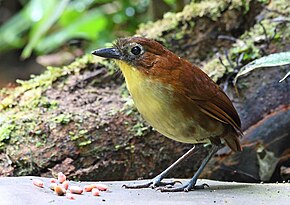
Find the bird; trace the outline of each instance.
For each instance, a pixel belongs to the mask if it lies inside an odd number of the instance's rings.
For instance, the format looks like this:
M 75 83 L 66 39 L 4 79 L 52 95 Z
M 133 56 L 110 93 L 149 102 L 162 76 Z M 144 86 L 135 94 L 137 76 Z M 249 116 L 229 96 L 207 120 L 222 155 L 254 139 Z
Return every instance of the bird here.
M 220 87 L 204 72 L 197 66 L 185 59 L 178 56 L 166 48 L 160 43 L 152 39 L 136 36 L 118 39 L 111 48 L 102 48 L 92 51 L 92 54 L 101 57 L 114 60 L 119 67 L 125 79 L 126 85 L 137 109 L 145 120 L 157 131 L 166 137 L 176 141 L 193 145 L 194 146 L 175 162 L 157 176 L 147 182 L 139 184 L 124 185 L 125 188 L 143 188 L 152 187 L 164 192 L 171 192 L 188 191 L 205 188 L 208 184 L 196 185 L 198 178 L 208 162 L 225 143 L 234 152 L 241 151 L 242 147 L 239 140 L 243 135 L 240 118 L 230 99 Z M 185 159 L 193 155 L 196 147 L 205 144 L 210 144 L 211 146 L 209 153 L 203 160 L 201 165 L 191 179 L 186 183 L 178 187 L 174 186 L 177 181 L 169 182 L 163 182 L 162 180 Z

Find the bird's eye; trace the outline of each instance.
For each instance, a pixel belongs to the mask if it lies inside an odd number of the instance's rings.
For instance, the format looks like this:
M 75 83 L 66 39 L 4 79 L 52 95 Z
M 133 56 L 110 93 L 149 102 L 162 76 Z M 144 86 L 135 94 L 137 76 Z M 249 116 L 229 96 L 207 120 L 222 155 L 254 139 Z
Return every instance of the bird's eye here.
M 135 46 L 131 49 L 131 53 L 135 55 L 139 55 L 141 52 L 141 48 L 139 46 Z

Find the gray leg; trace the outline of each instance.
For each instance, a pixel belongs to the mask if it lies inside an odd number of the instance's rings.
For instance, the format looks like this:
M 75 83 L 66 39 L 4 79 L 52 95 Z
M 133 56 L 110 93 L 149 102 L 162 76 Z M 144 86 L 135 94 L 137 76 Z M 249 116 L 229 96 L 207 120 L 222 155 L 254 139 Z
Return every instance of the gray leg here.
M 160 187 L 156 189 L 159 190 L 163 192 L 178 192 L 183 191 L 187 192 L 191 190 L 198 189 L 202 189 L 209 185 L 205 184 L 204 184 L 197 186 L 195 185 L 197 181 L 198 178 L 205 167 L 206 165 L 213 156 L 219 149 L 220 147 L 216 145 L 211 145 L 213 146 L 210 152 L 206 158 L 203 161 L 201 165 L 195 174 L 190 181 L 186 184 L 180 187 L 175 187 L 177 188 L 171 187 Z
M 153 187 L 153 188 L 161 186 L 172 185 L 179 181 L 175 181 L 171 182 L 165 183 L 167 182 L 161 182 L 161 180 L 165 177 L 177 166 L 182 162 L 191 156 L 192 156 L 195 151 L 195 146 L 192 147 L 194 148 L 192 148 L 188 151 L 176 161 L 161 173 L 148 182 L 147 183 L 130 185 L 123 185 L 123 187 L 128 188 L 132 188 L 132 189 Z

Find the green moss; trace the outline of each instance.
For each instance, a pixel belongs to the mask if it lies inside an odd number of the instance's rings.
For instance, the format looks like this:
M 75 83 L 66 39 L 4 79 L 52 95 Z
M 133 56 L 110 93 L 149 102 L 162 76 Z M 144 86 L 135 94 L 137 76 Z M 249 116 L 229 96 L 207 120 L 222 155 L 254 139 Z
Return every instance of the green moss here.
M 51 121 L 56 123 L 64 125 L 69 123 L 72 119 L 72 114 L 66 113 L 68 114 L 61 114 L 51 119 Z
M 41 107 L 54 110 L 57 109 L 59 104 L 58 101 L 54 100 L 49 100 L 45 97 L 44 96 L 42 102 L 41 100 L 39 106 L 41 106 Z
M 4 142 L 10 139 L 11 134 L 14 130 L 15 129 L 15 125 L 14 124 L 10 124 L 6 123 L 4 125 L 3 123 L 0 127 L 0 149 L 4 144 Z
M 116 151 L 120 150 L 121 146 L 122 145 L 115 145 L 115 149 Z
M 265 44 L 267 40 L 267 38 L 270 39 L 273 41 L 279 41 L 280 38 L 282 34 L 281 32 L 275 33 L 275 28 L 276 30 L 277 23 L 275 23 L 269 19 L 261 20 L 261 24 L 257 24 L 253 26 L 249 32 L 247 32 L 241 36 L 239 41 L 235 44 L 233 46 L 229 53 L 232 60 L 236 59 L 239 55 L 243 53 L 244 54 L 243 59 L 243 61 L 248 62 L 258 58 L 261 57 L 260 49 L 259 45 L 261 41 L 263 43 Z M 265 33 L 266 30 L 266 35 Z
M 277 27 L 280 24 L 271 19 L 279 17 L 279 14 L 272 12 L 267 12 L 264 18 L 261 22 L 256 24 L 248 31 L 243 34 L 231 48 L 228 53 L 230 60 L 235 64 L 236 59 L 243 55 L 242 62 L 240 63 L 245 64 L 258 58 L 262 57 L 261 49 L 261 45 L 265 45 L 269 43 L 275 44 L 275 42 L 279 42 L 283 37 L 283 41 L 287 42 L 286 39 L 290 39 L 290 28 L 287 26 L 280 26 L 278 30 Z M 209 61 L 204 67 L 205 67 L 204 71 L 208 74 L 216 81 L 224 75 L 224 74 L 234 72 L 233 67 L 231 67 L 225 56 L 221 55 L 222 60 L 225 66 L 220 63 L 218 59 L 215 58 Z M 268 8 L 277 9 L 283 11 L 288 9 L 290 13 L 290 9 L 285 7 L 286 2 L 282 3 L 277 0 L 276 1 L 272 1 Z M 270 40 L 272 42 L 266 42 Z M 266 30 L 266 35 L 264 34 Z
M 40 142 L 36 142 L 35 146 L 38 148 L 44 145 L 44 143 Z
M 121 145 L 115 145 L 115 151 L 118 151 L 122 149 L 124 150 L 131 151 L 129 152 L 134 153 L 135 149 L 135 146 L 132 144 L 125 144 Z
M 86 55 L 70 65 L 59 68 L 55 67 L 48 67 L 46 71 L 42 75 L 34 76 L 29 80 L 25 81 L 21 80 L 16 80 L 19 86 L 14 89 L 4 89 L 0 90 L 0 94 L 3 98 L 0 102 L 0 149 L 3 149 L 5 143 L 13 143 L 16 147 L 24 141 L 29 140 L 33 141 L 32 136 L 45 137 L 39 129 L 35 130 L 42 122 L 38 120 L 43 118 L 43 112 L 47 113 L 58 108 L 58 102 L 55 100 L 50 100 L 42 94 L 50 88 L 55 81 L 72 73 L 79 73 L 82 69 L 87 68 L 87 65 L 92 63 L 94 59 L 91 55 Z M 67 124 L 72 120 L 72 114 L 61 114 L 48 120 L 50 123 Z M 36 146 L 40 145 L 38 141 Z
M 219 59 L 216 58 L 210 61 L 203 67 L 203 71 L 205 71 L 216 83 L 219 78 L 223 77 L 223 76 L 226 71 L 226 67 L 222 65 Z M 225 62 L 227 61 L 223 58 L 222 61 Z
M 88 130 L 80 130 L 79 133 L 80 135 L 84 135 L 88 133 Z
M 79 145 L 80 146 L 86 146 L 92 143 L 92 141 L 91 140 L 87 140 L 87 141 L 80 142 Z
M 70 135 L 70 139 L 73 141 L 75 141 L 81 138 L 83 136 L 77 135 Z
M 81 69 L 85 68 L 87 64 L 93 61 L 91 55 L 85 55 L 85 56 L 77 60 L 73 63 L 68 66 L 60 67 L 47 67 L 47 69 L 42 75 L 34 76 L 29 80 L 25 81 L 21 80 L 17 80 L 17 82 L 20 86 L 10 91 L 6 90 L 0 91 L 7 96 L 0 103 L 0 111 L 16 106 L 18 106 L 19 98 L 23 95 L 33 96 L 33 101 L 37 101 L 41 96 L 41 94 L 51 86 L 53 82 L 62 77 L 74 72 L 75 73 L 79 72 Z M 29 104 L 30 102 L 24 99 L 24 103 Z
M 172 13 L 166 13 L 163 18 L 164 19 L 154 22 L 150 22 L 145 24 L 141 24 L 137 34 L 146 35 L 146 37 L 156 39 L 162 41 L 161 37 L 164 32 L 168 32 L 176 28 L 180 22 L 187 22 L 193 28 L 195 24 L 194 19 L 199 19 L 197 18 L 203 17 L 208 18 L 216 22 L 222 14 L 224 10 L 229 9 L 237 9 L 239 10 L 244 9 L 246 14 L 249 9 L 249 5 L 252 0 L 234 0 L 230 1 L 224 0 L 220 1 L 210 0 L 205 0 L 200 2 L 193 2 L 185 6 L 182 12 L 176 13 L 178 14 Z M 176 40 L 181 39 L 184 35 L 184 30 L 188 29 L 186 24 L 182 23 L 186 26 L 175 34 Z
M 149 130 L 150 126 L 146 125 L 143 120 L 143 123 L 142 120 L 138 122 L 131 128 L 130 129 L 131 132 L 134 133 L 134 136 L 144 136 L 147 131 Z
M 92 143 L 92 141 L 90 135 L 88 135 L 88 132 L 90 131 L 81 129 L 75 133 L 71 131 L 68 133 L 70 137 L 71 142 L 72 141 L 75 141 L 78 146 L 81 147 L 86 146 Z M 76 128 L 77 130 L 78 128 L 78 127 Z M 80 127 L 82 126 L 78 126 Z
M 131 151 L 129 152 L 134 153 L 135 147 L 133 144 L 131 144 L 127 146 L 126 145 L 125 150 Z

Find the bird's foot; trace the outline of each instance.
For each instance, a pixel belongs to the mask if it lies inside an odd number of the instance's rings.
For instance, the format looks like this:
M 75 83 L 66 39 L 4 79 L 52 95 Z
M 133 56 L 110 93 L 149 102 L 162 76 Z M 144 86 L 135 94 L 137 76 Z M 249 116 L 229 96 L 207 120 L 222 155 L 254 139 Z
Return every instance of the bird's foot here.
M 153 188 L 160 187 L 172 187 L 177 183 L 183 184 L 179 181 L 164 182 L 160 181 L 162 180 L 162 178 L 158 176 L 154 178 L 148 182 L 137 184 L 125 185 L 121 186 L 128 189 L 133 189 L 146 188 L 150 188 L 148 187 L 155 189 Z
M 188 183 L 184 185 L 179 187 L 160 187 L 156 188 L 156 190 L 160 190 L 162 192 L 186 192 L 194 190 L 203 189 L 205 189 L 205 187 L 209 187 L 209 185 L 204 183 L 205 184 L 200 185 L 190 184 L 192 183 Z

